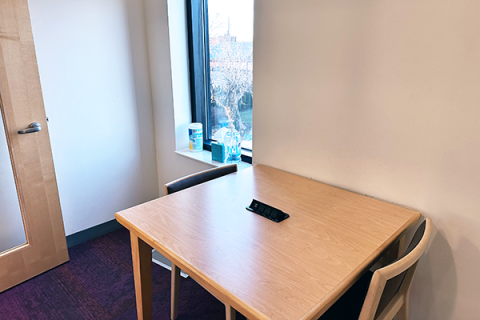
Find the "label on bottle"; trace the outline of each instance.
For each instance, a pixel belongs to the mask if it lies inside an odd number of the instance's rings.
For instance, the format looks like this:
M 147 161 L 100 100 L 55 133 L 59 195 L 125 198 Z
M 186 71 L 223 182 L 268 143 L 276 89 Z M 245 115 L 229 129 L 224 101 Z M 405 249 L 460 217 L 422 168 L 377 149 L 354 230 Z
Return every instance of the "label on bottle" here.
M 189 127 L 189 147 L 191 151 L 195 152 L 199 152 L 203 150 L 203 129 L 190 129 Z

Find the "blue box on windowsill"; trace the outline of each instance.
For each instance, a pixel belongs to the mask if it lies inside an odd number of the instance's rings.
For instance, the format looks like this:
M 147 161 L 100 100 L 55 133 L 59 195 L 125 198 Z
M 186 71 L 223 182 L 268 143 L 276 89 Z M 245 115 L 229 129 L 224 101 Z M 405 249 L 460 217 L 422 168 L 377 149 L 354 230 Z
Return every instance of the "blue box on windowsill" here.
M 212 161 L 215 161 L 223 163 L 226 161 L 226 155 L 225 148 L 224 144 L 220 143 L 212 142 L 211 145 Z

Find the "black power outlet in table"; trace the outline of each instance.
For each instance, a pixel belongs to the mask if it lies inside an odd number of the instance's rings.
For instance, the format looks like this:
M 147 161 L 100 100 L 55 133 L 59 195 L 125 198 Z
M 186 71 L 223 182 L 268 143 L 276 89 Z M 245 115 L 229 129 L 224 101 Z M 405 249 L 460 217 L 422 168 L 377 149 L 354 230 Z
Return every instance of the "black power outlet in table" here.
M 269 205 L 263 203 L 257 200 L 253 199 L 252 203 L 247 207 L 246 208 L 246 209 L 264 217 L 275 222 L 280 222 L 288 218 L 289 214 L 285 213 L 282 211 Z

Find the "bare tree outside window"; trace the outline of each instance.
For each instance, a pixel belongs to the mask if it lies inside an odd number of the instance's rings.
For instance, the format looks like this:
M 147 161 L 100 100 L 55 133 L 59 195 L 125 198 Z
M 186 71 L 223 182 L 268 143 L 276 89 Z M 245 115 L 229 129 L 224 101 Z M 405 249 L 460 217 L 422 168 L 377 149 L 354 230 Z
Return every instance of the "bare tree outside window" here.
M 236 129 L 240 134 L 243 140 L 242 147 L 251 149 L 252 131 L 252 119 L 253 45 L 253 0 L 209 0 L 208 5 L 210 70 L 211 118 L 212 137 L 222 126 L 226 126 L 227 120 L 233 120 Z

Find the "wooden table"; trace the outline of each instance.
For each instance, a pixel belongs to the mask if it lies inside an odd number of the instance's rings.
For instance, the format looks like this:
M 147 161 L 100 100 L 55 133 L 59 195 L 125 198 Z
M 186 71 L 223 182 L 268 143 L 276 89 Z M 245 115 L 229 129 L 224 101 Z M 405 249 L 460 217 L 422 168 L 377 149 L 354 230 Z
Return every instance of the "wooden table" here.
M 239 311 L 249 319 L 317 319 L 355 282 L 402 233 L 419 219 L 419 213 L 262 165 L 258 165 L 218 179 L 140 205 L 115 214 L 117 220 L 131 231 L 138 319 L 151 319 L 151 249 L 155 248 L 223 302 Z M 290 218 L 280 223 L 275 223 L 244 209 L 253 198 L 278 208 L 290 214 Z

